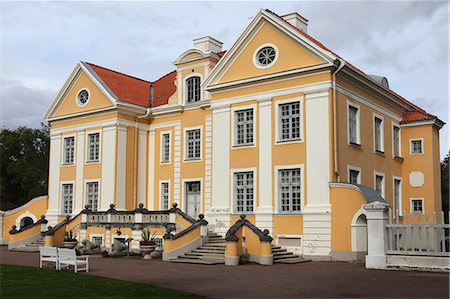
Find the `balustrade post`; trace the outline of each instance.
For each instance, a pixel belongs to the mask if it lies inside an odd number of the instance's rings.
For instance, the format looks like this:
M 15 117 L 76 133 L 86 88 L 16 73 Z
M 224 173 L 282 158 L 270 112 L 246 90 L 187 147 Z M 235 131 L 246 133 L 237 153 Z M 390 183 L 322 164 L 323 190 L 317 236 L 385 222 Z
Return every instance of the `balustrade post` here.
M 171 209 L 169 209 L 169 222 L 172 223 L 176 223 L 176 217 L 177 203 L 175 203 L 173 204 Z
M 47 230 L 47 224 L 49 222 L 45 219 L 45 215 L 41 215 L 41 219 L 40 220 L 41 224 L 40 227 L 41 233 L 46 232 Z
M 369 269 L 386 269 L 386 253 L 388 241 L 387 228 L 388 216 L 389 218 L 388 211 L 389 206 L 388 204 L 376 201 L 362 206 L 367 213 L 368 250 L 368 253 L 365 260 L 365 266 Z

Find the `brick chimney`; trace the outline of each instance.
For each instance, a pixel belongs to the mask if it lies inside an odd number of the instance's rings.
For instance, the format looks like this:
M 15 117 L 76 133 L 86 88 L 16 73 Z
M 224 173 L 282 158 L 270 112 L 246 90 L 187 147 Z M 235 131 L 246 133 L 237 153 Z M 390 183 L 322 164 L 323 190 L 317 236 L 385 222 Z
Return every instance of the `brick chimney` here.
M 195 48 L 199 49 L 206 52 L 210 52 L 217 53 L 222 51 L 222 47 L 223 43 L 209 36 L 205 36 L 205 37 L 198 38 L 193 40 Z
M 295 27 L 306 33 L 307 33 L 308 20 L 296 12 L 295 12 L 282 16 L 283 19 Z

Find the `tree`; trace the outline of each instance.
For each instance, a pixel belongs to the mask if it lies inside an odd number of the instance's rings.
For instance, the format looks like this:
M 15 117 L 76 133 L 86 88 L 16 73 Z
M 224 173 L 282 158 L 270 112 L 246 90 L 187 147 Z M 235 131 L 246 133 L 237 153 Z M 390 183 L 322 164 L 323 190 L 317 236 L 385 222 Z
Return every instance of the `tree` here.
M 447 155 L 441 163 L 441 181 L 442 201 L 442 209 L 444 212 L 448 212 L 449 210 L 449 162 L 450 150 L 448 154 L 447 152 Z M 449 214 L 445 213 L 445 215 Z
M 24 127 L 20 127 L 14 130 L 4 129 L 0 129 L 0 204 L 5 207 L 7 203 L 12 203 L 18 206 L 37 196 L 48 194 L 47 188 L 48 174 L 49 148 L 49 129 L 48 125 L 41 124 L 41 128 L 35 129 Z

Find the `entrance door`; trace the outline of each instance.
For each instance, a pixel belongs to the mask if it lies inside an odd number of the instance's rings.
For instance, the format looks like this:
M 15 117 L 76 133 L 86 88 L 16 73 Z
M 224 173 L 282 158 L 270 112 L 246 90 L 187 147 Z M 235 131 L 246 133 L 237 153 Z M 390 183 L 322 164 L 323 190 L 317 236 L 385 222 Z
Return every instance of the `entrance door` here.
M 200 192 L 200 183 L 199 181 L 195 181 L 193 182 L 187 182 L 185 183 L 186 201 L 186 210 L 188 215 L 196 219 L 201 212 L 200 205 L 201 201 Z

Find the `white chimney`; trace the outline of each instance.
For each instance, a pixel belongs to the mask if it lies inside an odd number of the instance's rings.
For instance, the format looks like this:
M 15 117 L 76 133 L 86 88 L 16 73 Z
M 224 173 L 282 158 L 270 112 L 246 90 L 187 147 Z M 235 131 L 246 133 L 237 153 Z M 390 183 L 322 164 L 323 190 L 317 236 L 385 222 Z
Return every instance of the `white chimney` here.
M 306 33 L 307 33 L 308 20 L 296 12 L 295 12 L 282 16 L 283 19 L 295 27 Z
M 198 38 L 193 40 L 195 48 L 199 49 L 205 52 L 209 52 L 217 53 L 222 51 L 222 47 L 223 43 L 209 36 L 205 36 L 205 37 Z

